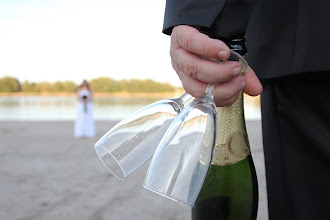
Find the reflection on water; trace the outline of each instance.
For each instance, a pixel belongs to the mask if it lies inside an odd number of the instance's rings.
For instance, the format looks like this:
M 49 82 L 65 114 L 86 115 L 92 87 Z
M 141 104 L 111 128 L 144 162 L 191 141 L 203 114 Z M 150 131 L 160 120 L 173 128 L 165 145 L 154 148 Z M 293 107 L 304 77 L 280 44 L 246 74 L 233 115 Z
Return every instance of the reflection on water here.
M 76 111 L 76 105 L 77 101 L 75 96 L 19 96 L 17 97 L 11 96 L 9 97 L 0 97 L 0 120 L 74 120 Z M 156 101 L 160 100 L 160 98 L 146 97 L 94 97 L 94 116 L 96 120 L 119 120 L 133 113 L 143 107 Z M 260 120 L 260 106 L 247 102 L 245 104 L 245 112 L 247 120 Z

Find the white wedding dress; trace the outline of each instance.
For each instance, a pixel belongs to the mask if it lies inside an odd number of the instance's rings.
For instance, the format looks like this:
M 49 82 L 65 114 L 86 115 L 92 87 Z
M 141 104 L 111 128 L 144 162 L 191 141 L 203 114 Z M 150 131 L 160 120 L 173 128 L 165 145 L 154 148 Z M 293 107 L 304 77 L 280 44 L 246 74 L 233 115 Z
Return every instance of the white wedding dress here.
M 88 89 L 84 89 L 79 91 L 78 96 L 79 100 L 77 105 L 77 109 L 75 122 L 74 129 L 74 136 L 77 137 L 87 137 L 91 138 L 95 136 L 95 127 L 93 113 L 93 105 L 91 101 L 91 93 Z M 88 100 L 86 101 L 88 102 L 83 102 L 84 99 Z

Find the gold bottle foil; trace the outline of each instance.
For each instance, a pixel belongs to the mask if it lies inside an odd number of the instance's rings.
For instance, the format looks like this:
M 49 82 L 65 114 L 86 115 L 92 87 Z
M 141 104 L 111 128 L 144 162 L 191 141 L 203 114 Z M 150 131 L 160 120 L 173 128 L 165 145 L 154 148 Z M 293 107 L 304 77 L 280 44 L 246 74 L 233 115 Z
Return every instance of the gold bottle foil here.
M 246 130 L 246 127 L 244 115 L 243 94 L 242 92 L 237 101 L 230 106 L 217 108 L 218 114 L 218 127 L 217 131 L 216 144 L 213 155 L 212 164 L 222 166 L 233 164 L 238 162 L 246 158 L 250 153 L 250 149 L 249 142 Z

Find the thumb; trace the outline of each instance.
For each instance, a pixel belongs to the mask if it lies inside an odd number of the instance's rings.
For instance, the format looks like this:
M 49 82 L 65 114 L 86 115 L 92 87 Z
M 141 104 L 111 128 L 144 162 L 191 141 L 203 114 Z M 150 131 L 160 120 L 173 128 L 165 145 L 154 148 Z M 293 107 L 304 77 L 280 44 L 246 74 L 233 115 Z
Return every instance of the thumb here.
M 259 95 L 262 91 L 263 89 L 262 85 L 260 81 L 256 75 L 252 68 L 248 67 L 248 68 L 243 75 L 245 77 L 246 81 L 246 86 L 244 90 L 245 93 L 251 96 L 255 96 Z

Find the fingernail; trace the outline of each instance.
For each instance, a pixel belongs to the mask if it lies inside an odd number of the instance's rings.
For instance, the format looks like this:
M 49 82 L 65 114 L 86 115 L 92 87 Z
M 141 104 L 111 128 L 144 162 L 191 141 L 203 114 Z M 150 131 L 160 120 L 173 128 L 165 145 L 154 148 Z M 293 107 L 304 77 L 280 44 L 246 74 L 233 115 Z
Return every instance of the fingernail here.
M 244 81 L 241 82 L 241 87 L 242 89 L 245 88 L 246 84 L 246 82 Z
M 225 51 L 220 51 L 219 54 L 218 54 L 220 58 L 226 58 L 227 52 Z
M 233 75 L 236 76 L 240 74 L 241 72 L 241 68 L 239 67 L 237 67 L 233 69 Z

